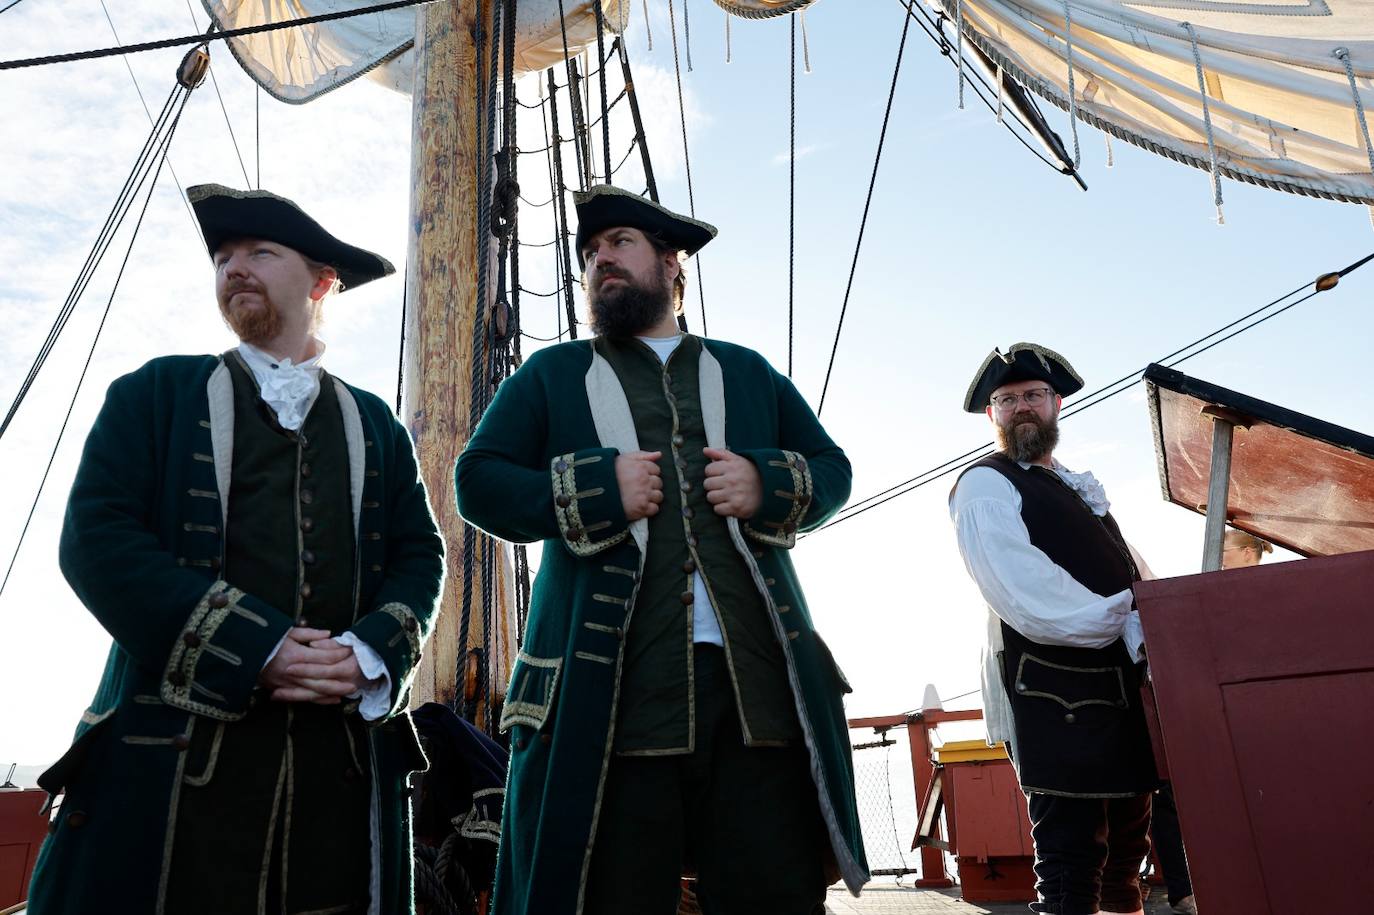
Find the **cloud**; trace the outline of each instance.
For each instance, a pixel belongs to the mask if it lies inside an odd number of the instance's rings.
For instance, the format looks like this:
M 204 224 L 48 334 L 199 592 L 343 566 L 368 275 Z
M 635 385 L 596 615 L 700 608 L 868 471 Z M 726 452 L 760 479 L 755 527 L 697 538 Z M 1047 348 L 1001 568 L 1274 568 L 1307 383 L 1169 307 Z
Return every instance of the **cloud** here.
M 797 149 L 794 156 L 790 157 L 794 160 L 799 160 L 821 149 L 825 148 L 825 144 L 808 144 Z M 771 160 L 771 164 L 775 166 L 786 164 L 789 160 L 789 154 L 785 151 L 774 155 Z

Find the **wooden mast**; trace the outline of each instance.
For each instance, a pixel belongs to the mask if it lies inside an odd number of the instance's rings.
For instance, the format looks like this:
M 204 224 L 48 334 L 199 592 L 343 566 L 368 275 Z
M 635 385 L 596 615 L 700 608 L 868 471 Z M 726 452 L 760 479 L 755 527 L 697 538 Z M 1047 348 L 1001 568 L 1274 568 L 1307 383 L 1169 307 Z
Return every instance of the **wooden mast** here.
M 413 94 L 410 226 L 406 297 L 405 385 L 402 417 L 414 438 L 420 471 L 447 548 L 447 574 L 439 617 L 412 689 L 412 705 L 433 700 L 451 705 L 462 698 L 463 683 L 459 673 L 471 648 L 482 649 L 485 635 L 481 607 L 483 533 L 473 541 L 473 562 L 465 563 L 464 525 L 456 511 L 452 473 L 454 461 L 471 434 L 473 334 L 477 308 L 491 309 L 495 281 L 486 282 L 487 302 L 478 302 L 478 269 L 492 274 L 492 263 L 478 264 L 478 211 L 487 189 L 480 187 L 485 130 L 480 109 L 487 49 L 478 45 L 479 26 L 490 22 L 491 0 L 424 4 L 417 8 L 415 79 Z M 504 643 L 507 627 L 499 621 L 511 618 L 511 578 L 503 550 L 499 552 L 493 591 L 495 603 L 492 618 L 499 655 L 515 650 Z M 464 574 L 472 574 L 472 610 L 467 645 L 459 645 Z M 503 689 L 508 662 L 500 656 L 489 659 L 490 671 L 482 671 L 496 689 Z

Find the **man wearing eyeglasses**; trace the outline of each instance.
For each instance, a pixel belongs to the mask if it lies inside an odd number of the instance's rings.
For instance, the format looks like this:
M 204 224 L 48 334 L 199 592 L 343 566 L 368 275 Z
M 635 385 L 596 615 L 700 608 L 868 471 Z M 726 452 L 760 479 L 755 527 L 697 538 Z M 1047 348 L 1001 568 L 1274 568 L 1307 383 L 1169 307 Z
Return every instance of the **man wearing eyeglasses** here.
M 983 669 L 983 698 L 989 742 L 1007 741 L 1028 806 L 1036 852 L 1037 898 L 1031 910 L 1062 915 L 1142 912 L 1139 868 L 1149 849 L 1150 797 L 1158 782 L 1139 693 L 1142 632 L 1130 590 L 1143 565 L 1122 537 L 1101 484 L 1088 472 L 1074 473 L 1054 459 L 1062 398 L 1081 389 L 1084 383 L 1065 358 L 1037 344 L 1017 343 L 1006 354 L 994 350 L 982 364 L 965 398 L 964 410 L 985 413 L 994 428 L 999 450 L 964 471 L 950 496 L 950 510 L 961 554 L 989 609 Z

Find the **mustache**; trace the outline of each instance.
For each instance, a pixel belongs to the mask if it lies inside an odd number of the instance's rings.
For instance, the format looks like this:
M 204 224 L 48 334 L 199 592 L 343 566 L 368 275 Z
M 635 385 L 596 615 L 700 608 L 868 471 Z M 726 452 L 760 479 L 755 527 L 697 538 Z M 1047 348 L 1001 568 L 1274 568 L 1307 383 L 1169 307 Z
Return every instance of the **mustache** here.
M 250 292 L 261 293 L 262 289 L 259 285 L 250 281 L 241 280 L 231 282 L 226 285 L 224 294 L 227 298 L 241 292 Z
M 617 268 L 604 268 L 599 275 L 597 281 L 598 286 L 608 278 L 617 278 L 628 281 L 630 280 L 629 274 Z

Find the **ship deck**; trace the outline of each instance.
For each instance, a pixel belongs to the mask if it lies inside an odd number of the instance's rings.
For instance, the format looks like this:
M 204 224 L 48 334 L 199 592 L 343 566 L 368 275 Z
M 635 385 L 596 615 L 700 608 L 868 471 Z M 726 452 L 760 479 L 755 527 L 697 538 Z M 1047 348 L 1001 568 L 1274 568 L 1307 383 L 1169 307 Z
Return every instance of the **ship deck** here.
M 840 886 L 832 887 L 828 894 L 825 911 L 830 915 L 1014 915 L 1026 915 L 1030 911 L 1025 903 L 968 903 L 962 900 L 959 887 L 948 889 L 917 889 L 909 885 L 898 885 L 890 877 L 867 884 L 859 898 L 853 897 Z M 1170 915 L 1170 909 L 1162 887 L 1155 887 L 1145 905 L 1145 915 Z

